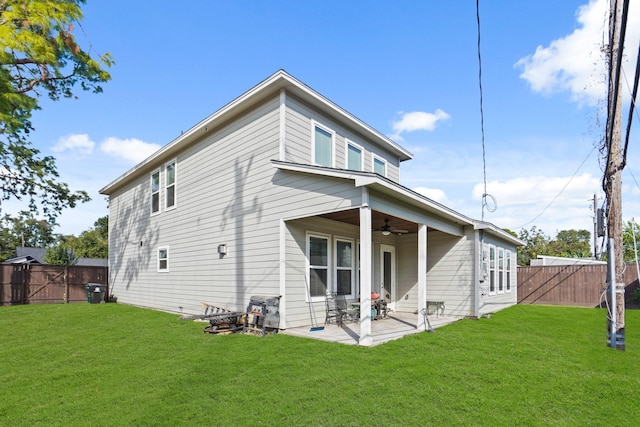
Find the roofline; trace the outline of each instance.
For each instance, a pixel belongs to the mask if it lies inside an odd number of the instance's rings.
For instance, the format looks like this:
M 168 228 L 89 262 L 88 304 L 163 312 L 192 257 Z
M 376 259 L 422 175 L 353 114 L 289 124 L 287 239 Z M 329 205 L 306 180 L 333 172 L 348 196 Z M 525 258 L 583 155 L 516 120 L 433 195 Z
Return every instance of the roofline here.
M 491 223 L 483 221 L 475 220 L 474 223 L 474 229 L 479 230 L 483 230 L 491 232 L 505 240 L 507 240 L 517 246 L 526 246 L 526 242 L 523 241 Z
M 259 102 L 284 89 L 308 102 L 341 120 L 351 122 L 358 131 L 386 146 L 398 156 L 399 161 L 409 160 L 414 157 L 411 153 L 386 136 L 384 135 L 283 70 L 280 70 L 273 74 L 198 123 L 147 158 L 99 190 L 100 194 L 109 194 L 125 183 L 127 179 L 167 159 L 174 157 L 182 147 L 194 141 L 217 126 L 222 124 L 249 106 L 252 101 Z
M 281 161 L 277 160 L 271 160 L 272 164 L 277 168 L 285 170 L 308 173 L 331 177 L 336 177 L 346 179 L 354 179 L 356 187 L 367 186 L 372 187 L 376 186 L 391 190 L 401 196 L 432 210 L 436 211 L 440 213 L 459 224 L 466 225 L 474 225 L 474 220 L 443 205 L 393 181 L 372 172 L 366 172 L 329 168 L 321 166 L 301 164 Z

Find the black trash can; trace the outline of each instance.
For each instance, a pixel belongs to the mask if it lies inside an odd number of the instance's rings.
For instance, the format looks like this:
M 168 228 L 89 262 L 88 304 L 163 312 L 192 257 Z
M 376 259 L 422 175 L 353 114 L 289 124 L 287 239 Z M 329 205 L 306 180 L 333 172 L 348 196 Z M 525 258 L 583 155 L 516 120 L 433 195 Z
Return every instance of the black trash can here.
M 106 285 L 92 283 L 88 283 L 85 287 L 87 294 L 87 299 L 88 303 L 92 304 L 103 303 L 105 302 L 104 298 L 106 291 Z

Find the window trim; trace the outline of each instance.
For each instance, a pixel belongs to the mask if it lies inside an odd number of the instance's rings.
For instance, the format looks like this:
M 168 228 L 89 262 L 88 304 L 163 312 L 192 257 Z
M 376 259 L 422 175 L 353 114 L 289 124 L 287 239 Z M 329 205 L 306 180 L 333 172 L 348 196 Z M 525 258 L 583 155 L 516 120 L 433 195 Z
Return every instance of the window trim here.
M 150 186 L 149 188 L 151 192 L 150 195 L 150 204 L 149 209 L 152 216 L 160 213 L 162 209 L 162 197 L 161 193 L 162 183 L 162 176 L 160 168 L 158 168 L 150 173 L 149 178 L 149 182 Z M 156 173 L 158 177 L 158 187 L 156 191 L 153 190 L 153 180 Z M 158 209 L 154 212 L 154 195 L 157 194 L 158 198 Z
M 351 288 L 349 293 L 344 296 L 348 298 L 355 298 L 355 288 L 356 282 L 355 273 L 356 269 L 355 246 L 355 241 L 351 238 L 339 236 L 333 236 L 334 255 L 333 264 L 333 282 L 330 287 L 331 292 L 337 293 L 338 289 L 338 271 L 350 270 Z M 345 242 L 351 244 L 351 266 L 348 268 L 338 266 L 338 242 Z
M 324 267 L 324 266 L 311 265 L 310 248 L 310 241 L 312 237 L 326 240 L 327 244 L 327 290 L 331 290 L 332 275 L 332 271 L 331 267 L 332 263 L 332 244 L 331 246 L 332 236 L 327 234 L 310 231 L 306 231 L 305 236 L 305 250 L 306 266 L 305 273 L 308 292 L 306 296 L 306 302 L 318 302 L 325 301 L 326 295 L 312 296 L 311 293 L 311 276 L 310 272 L 311 268 L 315 268 Z
M 311 163 L 315 165 L 327 167 L 335 168 L 335 155 L 336 133 L 331 129 L 319 123 L 312 119 L 311 132 L 312 133 L 311 138 L 312 143 L 311 146 Z M 330 162 L 330 166 L 322 165 L 316 161 L 316 128 L 317 128 L 331 135 Z
M 350 170 L 354 170 L 349 168 L 349 148 L 350 146 L 360 151 L 360 163 L 358 171 L 364 171 L 364 161 L 365 153 L 364 148 L 360 145 L 346 138 L 345 153 L 345 169 Z
M 489 284 L 489 295 L 496 295 L 496 254 L 496 247 L 493 245 L 489 245 L 489 278 L 488 276 Z M 492 257 L 493 254 L 493 259 Z M 492 288 L 493 285 L 493 290 Z
M 513 290 L 511 284 L 513 279 L 512 272 L 512 251 L 505 249 L 505 276 L 506 274 L 505 281 L 505 292 L 509 293 Z
M 165 273 L 170 271 L 169 268 L 169 246 L 159 246 L 157 249 L 156 253 L 157 257 L 157 272 L 161 273 Z M 166 263 L 166 268 L 161 268 L 161 262 L 163 259 Z M 166 252 L 166 256 L 165 258 L 161 258 L 161 251 L 165 251 Z
M 504 255 L 505 249 L 499 246 L 497 249 L 498 256 L 497 263 L 497 292 L 500 294 L 504 293 L 505 283 L 505 276 L 506 278 L 505 269 L 505 257 Z
M 176 208 L 177 204 L 177 158 L 165 163 L 165 178 L 164 182 L 165 198 L 165 210 L 168 211 Z M 173 187 L 173 206 L 167 206 L 169 199 L 167 195 L 168 188 L 172 185 Z M 168 167 L 173 165 L 173 169 L 174 179 L 172 184 L 170 185 L 168 183 Z
M 387 177 L 388 170 L 388 166 L 387 161 L 383 158 L 373 153 L 372 154 L 372 172 L 376 173 L 375 171 L 375 167 L 376 161 L 377 159 L 384 167 L 384 172 L 383 177 Z

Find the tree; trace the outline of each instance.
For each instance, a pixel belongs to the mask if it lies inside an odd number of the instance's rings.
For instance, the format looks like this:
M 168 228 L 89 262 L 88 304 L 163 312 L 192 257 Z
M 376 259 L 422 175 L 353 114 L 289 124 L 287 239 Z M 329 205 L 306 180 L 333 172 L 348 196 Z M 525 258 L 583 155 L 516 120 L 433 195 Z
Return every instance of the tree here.
M 578 230 L 572 229 L 570 230 L 563 230 L 557 233 L 555 240 L 550 241 L 548 247 L 548 255 L 567 257 L 576 257 L 578 258 L 591 256 L 591 245 L 590 241 L 591 237 L 591 233 L 586 230 Z
M 30 210 L 37 215 L 41 211 L 52 223 L 62 209 L 91 199 L 85 191 L 72 192 L 67 184 L 60 182 L 54 158 L 50 156 L 41 157 L 39 151 L 30 144 L 29 135 L 34 129 L 30 121 L 33 111 L 40 109 L 38 98 L 45 94 L 54 101 L 64 98 L 74 97 L 74 89 L 88 90 L 98 93 L 102 91 L 101 84 L 110 80 L 110 74 L 102 67 L 110 67 L 113 63 L 109 54 L 94 59 L 77 44 L 73 34 L 75 23 L 82 19 L 81 5 L 86 0 L 0 0 L 0 43 L 3 48 L 0 52 L 0 196 L 2 200 L 26 198 Z
M 640 252 L 640 224 L 633 222 L 636 220 L 630 220 L 623 226 L 623 236 L 622 236 L 624 251 L 624 263 L 634 263 L 636 262 L 636 254 L 634 244 L 634 231 L 635 233 L 635 245 L 638 249 L 639 252 Z M 637 256 L 640 257 L 640 253 L 638 253 Z
M 98 219 L 94 224 L 94 228 L 82 232 L 79 237 L 75 238 L 73 236 L 67 239 L 66 247 L 73 249 L 74 253 L 79 257 L 96 258 L 108 258 L 108 216 L 105 216 Z
M 16 247 L 20 246 L 39 247 L 46 247 L 51 245 L 58 240 L 58 235 L 53 233 L 53 229 L 57 224 L 52 224 L 44 220 L 35 218 L 31 211 L 21 211 L 17 217 L 13 217 L 8 214 L 4 215 L 0 220 L 0 260 L 4 261 L 9 258 L 15 256 Z
M 58 244 L 53 246 L 48 247 L 45 254 L 44 261 L 46 264 L 57 265 L 72 265 L 76 263 L 78 258 L 74 254 L 73 250 L 65 248 L 62 244 Z
M 534 226 L 530 230 L 522 229 L 517 237 L 527 244 L 523 247 L 519 247 L 517 251 L 517 259 L 518 265 L 529 265 L 531 259 L 536 259 L 538 255 L 548 255 L 549 237 L 545 235 L 543 231 Z

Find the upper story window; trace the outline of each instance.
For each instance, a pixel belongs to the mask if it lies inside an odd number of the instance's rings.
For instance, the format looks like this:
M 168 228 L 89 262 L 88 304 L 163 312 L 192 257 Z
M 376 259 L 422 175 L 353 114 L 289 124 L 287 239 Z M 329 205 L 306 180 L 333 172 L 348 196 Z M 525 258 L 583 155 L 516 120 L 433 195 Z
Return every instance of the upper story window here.
M 353 142 L 347 141 L 346 164 L 346 168 L 349 170 L 355 170 L 359 171 L 363 170 L 363 148 Z
M 166 165 L 165 169 L 166 173 L 165 181 L 166 205 L 166 209 L 174 208 L 176 201 L 176 161 L 174 160 Z
M 313 144 L 312 150 L 313 154 L 312 162 L 315 164 L 328 167 L 333 167 L 334 163 L 333 159 L 334 145 L 334 133 L 316 124 L 314 125 Z
M 373 155 L 373 172 L 386 177 L 387 164 L 385 160 L 375 155 Z
M 151 200 L 151 214 L 160 212 L 160 171 L 158 170 L 151 174 L 150 180 Z

